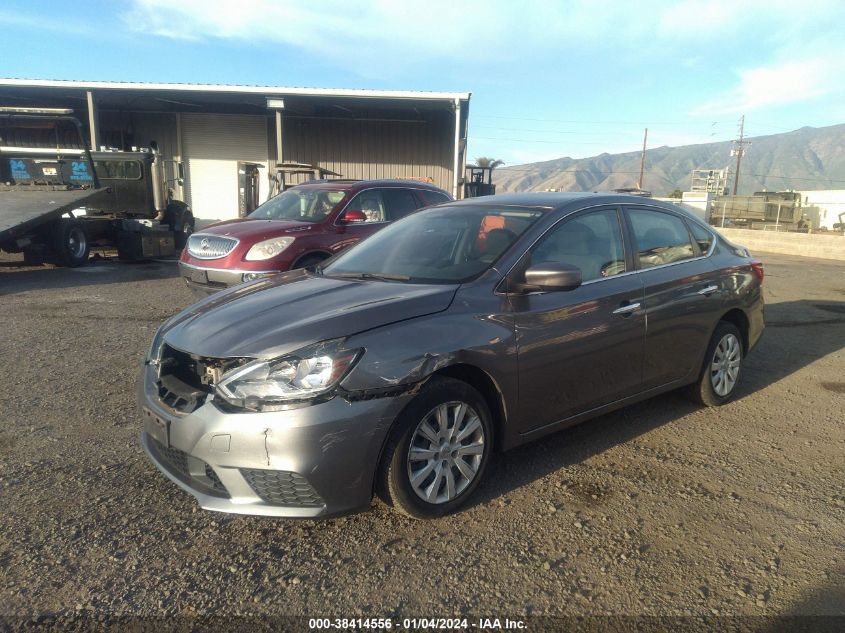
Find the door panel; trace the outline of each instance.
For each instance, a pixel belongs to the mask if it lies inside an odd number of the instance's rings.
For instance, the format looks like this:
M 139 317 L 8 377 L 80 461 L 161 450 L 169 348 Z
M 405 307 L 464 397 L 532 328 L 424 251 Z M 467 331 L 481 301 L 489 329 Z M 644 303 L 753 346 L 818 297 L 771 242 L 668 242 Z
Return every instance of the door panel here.
M 680 216 L 666 211 L 632 207 L 625 210 L 644 289 L 644 302 L 647 327 L 643 372 L 643 389 L 649 389 L 687 378 L 699 371 L 703 354 L 720 309 L 722 293 L 718 273 L 708 258 L 702 257 L 701 246 L 689 233 L 688 226 Z
M 520 424 L 523 433 L 636 393 L 640 388 L 645 328 L 645 320 L 642 308 L 622 315 L 613 313 L 621 307 L 643 301 L 642 287 L 638 275 L 627 275 L 581 286 L 573 291 L 538 294 L 515 298 L 514 302 L 518 347 Z
M 653 270 L 645 270 L 640 273 L 644 286 L 647 329 L 643 373 L 643 388 L 647 389 L 663 385 L 686 377 L 698 371 L 712 328 L 719 316 L 722 292 L 721 288 L 705 295 L 700 293 L 714 287 L 719 288 L 719 275 L 707 258 L 689 261 Z
M 574 215 L 551 229 L 532 249 L 519 274 L 531 263 L 555 262 L 575 266 L 581 270 L 584 283 L 574 290 L 513 295 L 519 359 L 519 416 L 521 432 L 527 432 L 636 393 L 640 389 L 645 331 L 642 285 L 638 275 L 624 275 L 629 265 L 626 260 L 618 209 L 604 208 Z

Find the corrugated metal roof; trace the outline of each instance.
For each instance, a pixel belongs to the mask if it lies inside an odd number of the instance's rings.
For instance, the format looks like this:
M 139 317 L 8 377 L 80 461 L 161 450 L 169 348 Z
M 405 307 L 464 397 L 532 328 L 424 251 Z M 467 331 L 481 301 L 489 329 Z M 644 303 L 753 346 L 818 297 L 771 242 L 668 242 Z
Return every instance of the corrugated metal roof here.
M 271 96 L 312 96 L 377 98 L 433 100 L 469 100 L 471 93 L 356 89 L 313 88 L 249 85 L 180 83 L 59 80 L 12 78 L 0 78 L 0 86 L 18 87 L 75 88 L 86 90 L 120 90 L 196 92 L 246 94 L 259 94 Z

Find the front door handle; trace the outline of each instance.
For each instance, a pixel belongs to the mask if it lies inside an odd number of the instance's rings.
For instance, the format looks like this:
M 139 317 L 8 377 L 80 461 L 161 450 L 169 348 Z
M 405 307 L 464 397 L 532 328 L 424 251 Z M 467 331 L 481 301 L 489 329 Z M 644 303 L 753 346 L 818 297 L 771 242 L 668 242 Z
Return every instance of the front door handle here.
M 708 296 L 712 294 L 718 290 L 718 286 L 714 285 L 710 285 L 698 291 L 698 295 Z
M 641 304 L 639 302 L 635 303 L 630 303 L 620 307 L 613 311 L 613 315 L 621 315 L 625 316 L 629 315 L 640 308 Z

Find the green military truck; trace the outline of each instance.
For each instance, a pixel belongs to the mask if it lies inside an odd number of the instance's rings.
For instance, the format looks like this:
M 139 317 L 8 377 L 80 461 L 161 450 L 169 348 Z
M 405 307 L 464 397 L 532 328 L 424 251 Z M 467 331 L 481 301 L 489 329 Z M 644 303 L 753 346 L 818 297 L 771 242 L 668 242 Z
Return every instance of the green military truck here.
M 788 226 L 798 226 L 803 218 L 800 193 L 792 191 L 769 192 L 761 191 L 750 195 L 740 195 L 718 196 L 713 202 L 711 209 L 711 223 L 718 226 L 727 225 L 743 228 L 759 228 L 769 225 Z

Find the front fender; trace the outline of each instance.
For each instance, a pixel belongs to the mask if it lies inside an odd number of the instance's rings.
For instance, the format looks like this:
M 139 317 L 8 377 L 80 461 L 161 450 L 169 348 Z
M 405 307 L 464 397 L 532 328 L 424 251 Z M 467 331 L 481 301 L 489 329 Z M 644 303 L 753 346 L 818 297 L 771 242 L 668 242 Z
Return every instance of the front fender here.
M 463 302 L 460 290 L 450 308 L 444 312 L 408 320 L 365 332 L 349 338 L 346 345 L 355 348 L 362 348 L 366 351 L 358 364 L 340 385 L 350 396 L 388 394 L 412 389 L 439 371 L 457 365 L 469 365 L 486 373 L 500 392 L 506 411 L 514 410 L 518 395 L 518 370 L 517 349 L 514 328 L 506 298 L 493 295 L 486 302 L 491 309 L 483 313 L 467 311 L 466 305 L 479 305 L 475 300 Z

